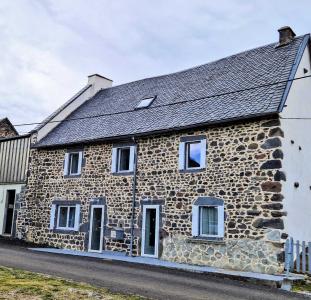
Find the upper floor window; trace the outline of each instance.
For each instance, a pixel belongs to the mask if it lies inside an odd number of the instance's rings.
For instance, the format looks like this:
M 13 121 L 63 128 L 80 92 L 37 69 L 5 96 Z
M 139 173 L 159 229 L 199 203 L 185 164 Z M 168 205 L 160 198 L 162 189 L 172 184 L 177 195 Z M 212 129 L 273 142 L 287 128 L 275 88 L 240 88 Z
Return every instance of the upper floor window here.
M 124 148 L 118 148 L 117 151 L 117 172 L 123 172 L 130 171 L 130 147 L 126 147 Z
M 209 197 L 199 197 L 194 203 L 192 207 L 192 235 L 196 237 L 196 236 L 210 238 L 224 238 L 224 205 L 223 200 L 215 198 Z
M 130 173 L 134 171 L 134 164 L 135 146 L 129 146 L 123 145 L 125 146 L 119 146 L 113 147 L 112 152 L 112 173 Z
M 201 168 L 201 142 L 199 141 L 195 141 L 197 142 L 187 142 L 185 143 L 186 149 L 185 161 L 186 169 L 190 169 Z
M 179 148 L 179 169 L 183 171 L 192 170 L 197 170 L 205 168 L 206 158 L 206 140 L 205 136 L 191 136 L 187 137 L 182 137 L 181 142 Z
M 81 175 L 82 164 L 83 156 L 83 152 L 81 151 L 70 151 L 65 154 L 64 171 L 64 175 L 67 176 L 72 176 Z

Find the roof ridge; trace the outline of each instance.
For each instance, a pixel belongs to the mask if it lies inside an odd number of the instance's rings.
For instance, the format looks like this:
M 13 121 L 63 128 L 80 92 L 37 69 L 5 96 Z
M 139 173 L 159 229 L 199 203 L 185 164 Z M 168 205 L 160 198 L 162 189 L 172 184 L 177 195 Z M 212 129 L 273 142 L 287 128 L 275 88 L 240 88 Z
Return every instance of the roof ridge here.
M 146 80 L 155 79 L 156 79 L 182 73 L 185 72 L 202 67 L 203 66 L 209 65 L 220 62 L 220 61 L 235 57 L 236 56 L 242 55 L 248 52 L 262 48 L 263 48 L 278 44 L 278 42 L 274 42 L 265 45 L 252 48 L 233 54 L 205 63 L 192 67 L 181 70 L 175 72 L 154 76 L 148 77 L 120 84 L 109 87 L 104 89 L 105 90 L 111 89 L 138 82 Z M 293 41 L 304 37 L 309 35 L 311 34 L 303 34 L 305 35 L 296 36 L 289 45 L 291 45 Z
M 297 51 L 303 40 L 310 35 L 298 36 L 289 46 L 275 48 L 276 43 L 272 43 L 236 54 L 202 65 L 178 72 L 140 80 L 116 86 L 114 90 L 105 89 L 93 96 L 93 101 L 87 101 L 74 112 L 69 118 L 78 119 L 72 122 L 62 122 L 36 145 L 42 147 L 57 146 L 100 139 L 117 138 L 126 136 L 157 133 L 178 128 L 189 128 L 197 124 L 211 124 L 222 123 L 228 120 L 239 120 L 265 114 L 277 114 L 284 88 L 270 84 L 286 79 L 290 70 L 290 66 L 294 63 Z M 136 110 L 138 101 L 141 96 L 151 92 L 158 95 L 155 106 L 147 109 Z M 190 99 L 196 99 L 201 101 L 187 101 Z M 239 89 L 245 91 L 238 94 Z M 269 108 L 265 108 L 270 102 Z M 87 118 L 92 115 L 95 118 Z

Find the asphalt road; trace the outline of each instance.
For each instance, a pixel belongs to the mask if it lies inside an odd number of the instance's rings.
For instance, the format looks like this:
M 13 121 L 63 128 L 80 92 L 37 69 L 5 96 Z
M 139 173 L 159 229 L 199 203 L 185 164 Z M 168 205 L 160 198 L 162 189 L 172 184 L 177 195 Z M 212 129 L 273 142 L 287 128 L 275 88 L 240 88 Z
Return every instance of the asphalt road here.
M 162 268 L 130 264 L 130 263 L 117 262 L 80 257 L 73 257 L 64 255 L 43 253 L 31 251 L 24 247 L 11 244 L 6 242 L 0 241 L 0 265 L 9 267 L 13 267 L 36 272 L 57 276 L 82 282 L 90 283 L 97 286 L 105 287 L 114 292 L 139 295 L 154 299 L 176 299 L 180 300 L 187 299 L 210 299 L 214 300 L 245 299 L 283 300 L 292 299 L 305 299 L 305 297 L 295 294 L 282 291 L 277 289 L 260 286 L 228 279 L 218 278 L 213 276 L 166 269 Z

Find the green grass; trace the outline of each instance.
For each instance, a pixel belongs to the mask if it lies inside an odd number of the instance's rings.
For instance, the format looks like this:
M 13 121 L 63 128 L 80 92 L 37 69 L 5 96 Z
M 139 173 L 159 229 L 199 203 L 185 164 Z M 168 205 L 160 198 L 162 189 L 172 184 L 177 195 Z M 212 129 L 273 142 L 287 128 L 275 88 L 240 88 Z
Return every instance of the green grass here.
M 135 296 L 129 296 L 110 293 L 107 289 L 99 288 L 83 283 L 78 283 L 71 281 L 53 277 L 15 269 L 0 267 L 0 299 L 29 300 L 52 300 L 57 299 L 76 300 L 93 299 L 116 300 L 137 300 L 142 298 Z
M 296 282 L 293 284 L 292 291 L 297 292 L 302 292 L 311 293 L 311 281 L 309 280 L 304 281 L 306 282 L 302 281 Z

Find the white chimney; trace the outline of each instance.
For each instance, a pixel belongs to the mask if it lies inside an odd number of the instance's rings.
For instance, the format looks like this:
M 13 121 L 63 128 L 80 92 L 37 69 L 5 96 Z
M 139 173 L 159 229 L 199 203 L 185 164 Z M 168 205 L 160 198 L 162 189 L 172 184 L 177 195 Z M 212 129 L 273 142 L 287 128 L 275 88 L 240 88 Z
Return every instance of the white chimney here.
M 44 125 L 37 129 L 37 133 L 36 140 L 39 141 L 44 137 L 57 126 L 60 122 L 66 118 L 74 111 L 98 92 L 99 90 L 111 87 L 113 81 L 109 79 L 97 74 L 92 75 L 88 76 L 88 86 L 85 87 L 72 98 L 65 103 L 61 108 L 54 113 L 46 120 Z
M 91 85 L 90 90 L 90 96 L 94 95 L 95 93 L 101 89 L 103 89 L 111 87 L 113 82 L 112 80 L 98 74 L 88 75 L 88 84 Z

